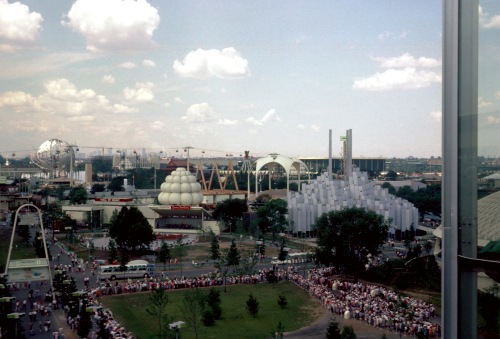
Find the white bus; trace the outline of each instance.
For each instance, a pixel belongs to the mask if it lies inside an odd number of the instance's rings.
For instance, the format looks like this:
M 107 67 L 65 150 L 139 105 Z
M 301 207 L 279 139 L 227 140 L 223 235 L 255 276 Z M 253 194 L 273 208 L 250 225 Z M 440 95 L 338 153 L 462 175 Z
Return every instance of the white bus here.
M 148 278 L 154 276 L 155 265 L 150 263 L 145 260 L 133 260 L 126 264 L 126 270 L 122 271 L 121 272 L 120 265 L 100 265 L 98 271 L 98 276 L 100 280 L 113 280 L 117 279 L 138 278 Z

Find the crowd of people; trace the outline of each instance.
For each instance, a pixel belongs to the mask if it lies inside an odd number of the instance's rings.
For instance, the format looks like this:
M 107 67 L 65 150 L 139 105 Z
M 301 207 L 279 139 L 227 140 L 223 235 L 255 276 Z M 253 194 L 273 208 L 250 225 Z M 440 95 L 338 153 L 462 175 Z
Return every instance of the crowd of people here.
M 407 335 L 412 335 L 422 338 L 429 338 L 440 337 L 441 329 L 439 324 L 432 321 L 435 315 L 435 307 L 430 303 L 407 296 L 403 296 L 388 288 L 359 282 L 352 282 L 336 279 L 333 267 L 326 268 L 309 270 L 306 277 L 294 272 L 290 275 L 291 280 L 310 294 L 315 297 L 332 313 L 347 319 L 352 318 L 366 323 L 372 326 L 398 332 Z

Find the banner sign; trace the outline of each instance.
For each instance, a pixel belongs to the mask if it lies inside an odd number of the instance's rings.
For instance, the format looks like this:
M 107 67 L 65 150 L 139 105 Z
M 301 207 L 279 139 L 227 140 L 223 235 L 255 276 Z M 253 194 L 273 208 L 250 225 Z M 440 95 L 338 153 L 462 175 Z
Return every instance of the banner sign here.
M 133 201 L 133 198 L 95 198 L 95 201 L 98 202 L 129 202 Z
M 185 205 L 172 205 L 171 208 L 171 210 L 191 210 L 191 206 Z
M 7 278 L 8 282 L 22 282 L 41 281 L 50 280 L 50 272 L 49 263 L 46 258 L 36 258 L 33 259 L 10 260 L 7 272 L 8 276 Z

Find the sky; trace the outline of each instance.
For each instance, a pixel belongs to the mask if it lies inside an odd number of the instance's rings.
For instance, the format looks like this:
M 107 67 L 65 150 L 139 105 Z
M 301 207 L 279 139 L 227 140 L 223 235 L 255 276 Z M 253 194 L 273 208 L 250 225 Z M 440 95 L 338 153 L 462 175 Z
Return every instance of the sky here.
M 242 153 L 248 149 L 253 157 L 276 153 L 293 157 L 328 157 L 328 132 L 333 131 L 333 156 L 341 155 L 341 137 L 350 128 L 353 132 L 353 156 L 358 157 L 428 157 L 441 155 L 442 3 L 436 0 L 252 1 L 76 0 L 23 0 L 19 2 L 0 0 L 0 156 L 32 154 L 45 140 L 57 138 L 78 146 L 82 153 L 97 149 L 163 151 L 165 156 L 175 155 L 175 150 L 190 146 L 192 155 L 219 156 Z M 500 125 L 500 86 L 492 76 L 482 98 L 484 126 Z M 494 41 L 500 27 L 500 6 L 490 0 L 481 3 L 481 34 Z M 498 47 L 485 42 L 484 59 L 499 58 Z

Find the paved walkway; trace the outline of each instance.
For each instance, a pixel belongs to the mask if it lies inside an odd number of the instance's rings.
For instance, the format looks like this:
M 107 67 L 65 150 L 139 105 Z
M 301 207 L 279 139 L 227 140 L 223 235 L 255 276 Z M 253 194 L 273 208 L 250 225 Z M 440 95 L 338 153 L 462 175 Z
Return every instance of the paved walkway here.
M 54 338 L 53 333 L 62 329 L 65 339 L 77 339 L 78 337 L 71 329 L 66 322 L 66 318 L 62 309 L 53 310 L 51 316 L 48 317 L 37 315 L 36 319 L 33 323 L 33 332 L 30 334 L 30 319 L 28 315 L 32 308 L 27 307 L 27 310 L 22 310 L 19 312 L 24 312 L 25 316 L 20 319 L 22 319 L 26 337 L 41 338 Z M 30 288 L 21 288 L 16 291 L 12 291 L 12 296 L 16 297 L 17 302 L 18 301 L 28 300 L 28 295 Z M 34 291 L 39 288 L 39 294 L 43 299 L 49 288 L 49 284 L 41 285 L 40 283 L 32 282 L 31 287 Z M 60 257 L 60 262 L 64 264 L 71 264 L 68 254 L 62 254 Z M 62 251 L 57 245 L 50 245 L 50 251 L 54 256 Z M 49 331 L 45 332 L 43 328 L 43 324 L 46 320 L 50 320 L 51 323 Z M 55 264 L 55 260 L 50 262 L 51 268 Z
M 352 326 L 358 339 L 380 339 L 385 334 L 387 339 L 411 338 L 405 335 L 400 336 L 399 333 L 392 332 L 371 326 L 361 321 L 353 319 L 348 319 L 348 320 L 335 316 L 326 310 L 323 310 L 321 316 L 311 324 L 298 330 L 291 332 L 286 332 L 284 335 L 285 338 L 294 339 L 308 338 L 309 339 L 324 339 L 329 322 L 332 317 L 335 317 L 340 324 L 340 329 L 344 326 Z

